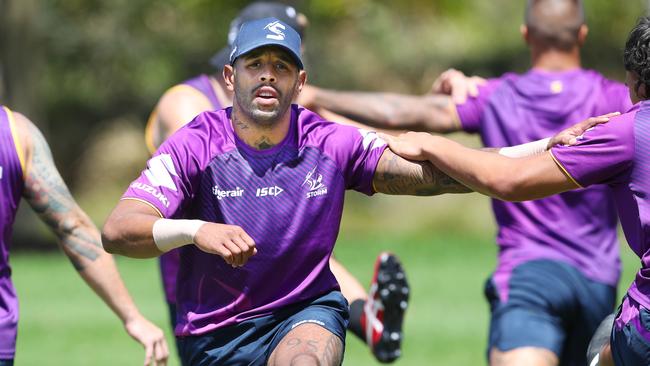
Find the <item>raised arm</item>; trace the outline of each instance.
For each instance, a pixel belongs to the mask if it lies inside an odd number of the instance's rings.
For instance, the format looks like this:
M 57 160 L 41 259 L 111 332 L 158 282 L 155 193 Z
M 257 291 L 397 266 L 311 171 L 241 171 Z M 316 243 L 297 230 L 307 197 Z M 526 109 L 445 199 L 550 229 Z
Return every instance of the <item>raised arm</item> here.
M 447 193 L 466 193 L 471 192 L 471 190 L 448 176 L 428 161 L 413 161 L 407 160 L 395 154 L 390 149 L 386 149 L 382 155 L 376 169 L 373 181 L 373 185 L 376 192 L 394 195 L 432 196 Z
M 388 141 L 390 147 L 400 155 L 417 160 L 425 160 L 433 164 L 445 173 L 474 190 L 483 194 L 496 198 L 509 201 L 522 201 L 542 198 L 554 194 L 578 188 L 577 184 L 560 169 L 549 152 L 521 158 L 510 158 L 497 153 L 471 149 L 446 138 L 422 133 L 409 133 L 398 138 L 392 138 L 384 136 Z
M 165 365 L 168 355 L 168 348 L 162 331 L 143 317 L 137 309 L 121 279 L 112 257 L 102 249 L 99 232 L 85 213 L 79 208 L 62 179 L 54 164 L 49 147 L 39 130 L 25 116 L 15 113 L 15 118 L 27 162 L 26 167 L 24 197 L 36 213 L 53 231 L 59 239 L 60 246 L 82 278 L 122 321 L 128 334 L 145 347 L 145 365 Z
M 599 124 L 605 123 L 621 113 L 615 112 L 601 116 L 589 118 L 559 132 L 553 137 L 516 146 L 494 149 L 474 150 L 442 137 L 428 134 L 411 132 L 397 137 L 383 134 L 382 137 L 388 142 L 390 149 L 400 156 L 417 161 L 426 161 L 432 163 L 445 174 L 472 189 L 489 196 L 508 201 L 519 201 L 536 199 L 578 188 L 579 186 L 564 170 L 547 150 L 556 145 L 575 145 L 584 133 Z
M 430 94 L 419 96 L 390 93 L 346 92 L 329 90 L 307 85 L 301 93 L 301 98 L 299 102 L 309 107 L 319 107 L 375 128 L 441 132 L 459 131 L 461 128 L 455 105 L 452 101 L 450 96 L 438 94 L 434 95 Z

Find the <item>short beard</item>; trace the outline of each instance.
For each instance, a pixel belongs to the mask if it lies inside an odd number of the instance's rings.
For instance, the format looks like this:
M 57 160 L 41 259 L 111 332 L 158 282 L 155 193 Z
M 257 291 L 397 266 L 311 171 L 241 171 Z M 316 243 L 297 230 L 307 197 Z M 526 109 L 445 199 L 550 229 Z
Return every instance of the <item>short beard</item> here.
M 241 89 L 239 85 L 235 84 L 235 99 L 237 103 L 241 108 L 241 112 L 249 118 L 254 123 L 266 127 L 271 127 L 277 123 L 291 105 L 292 99 L 287 99 L 284 95 L 280 95 L 278 107 L 270 111 L 263 111 L 254 107 L 253 102 L 254 97 L 246 91 Z

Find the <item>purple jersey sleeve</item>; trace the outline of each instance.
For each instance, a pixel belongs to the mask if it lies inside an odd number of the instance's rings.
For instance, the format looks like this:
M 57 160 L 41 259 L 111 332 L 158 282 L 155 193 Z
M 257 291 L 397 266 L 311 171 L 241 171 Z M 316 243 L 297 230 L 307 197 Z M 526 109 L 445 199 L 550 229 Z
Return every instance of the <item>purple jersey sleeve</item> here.
M 577 145 L 569 147 L 565 146 L 557 146 L 551 149 L 552 156 L 561 167 L 578 185 L 584 187 L 594 184 L 615 184 L 623 182 L 631 170 L 634 157 L 634 117 L 636 113 L 628 113 L 619 117 L 611 119 L 610 122 L 594 127 L 586 132 Z
M 346 189 L 352 189 L 368 195 L 371 195 L 375 193 L 372 183 L 377 165 L 387 145 L 375 132 L 337 124 L 334 124 L 330 127 L 335 128 L 335 132 L 330 136 L 328 150 L 330 150 L 342 171 L 345 181 Z
M 479 93 L 477 97 L 469 97 L 465 103 L 457 105 L 456 107 L 462 129 L 467 132 L 474 133 L 478 132 L 480 130 L 483 111 L 489 100 L 492 94 L 502 82 L 502 78 L 498 78 L 494 79 L 488 79 L 487 84 L 478 87 Z
M 188 198 L 194 197 L 194 187 L 197 186 L 201 163 L 198 158 L 202 155 L 192 150 L 192 146 L 201 146 L 196 143 L 198 139 L 207 140 L 209 135 L 202 126 L 201 120 L 205 115 L 201 114 L 187 125 L 180 129 L 163 143 L 154 155 L 147 161 L 147 167 L 136 180 L 131 183 L 121 199 L 134 199 L 148 204 L 157 210 L 161 217 L 170 218 L 179 218 L 184 216 L 184 202 L 189 202 Z

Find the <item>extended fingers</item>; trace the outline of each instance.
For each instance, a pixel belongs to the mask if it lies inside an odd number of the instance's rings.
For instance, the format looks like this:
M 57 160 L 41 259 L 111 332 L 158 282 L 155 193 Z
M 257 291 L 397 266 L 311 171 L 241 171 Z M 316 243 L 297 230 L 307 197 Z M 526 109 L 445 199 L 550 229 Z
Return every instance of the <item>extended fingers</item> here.
M 154 344 L 154 360 L 156 366 L 166 366 L 169 354 L 167 347 L 166 342 L 163 337 L 163 339 L 158 339 Z
M 145 353 L 144 366 L 148 366 L 152 364 L 153 358 L 154 348 L 154 344 L 150 342 L 145 342 L 147 343 L 143 343 L 145 349 Z

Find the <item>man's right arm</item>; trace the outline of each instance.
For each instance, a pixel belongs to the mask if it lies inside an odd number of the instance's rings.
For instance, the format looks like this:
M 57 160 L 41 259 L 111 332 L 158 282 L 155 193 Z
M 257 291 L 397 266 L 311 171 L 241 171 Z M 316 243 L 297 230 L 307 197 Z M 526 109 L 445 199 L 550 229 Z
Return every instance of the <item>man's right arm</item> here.
M 450 96 L 439 94 L 431 94 L 419 96 L 392 93 L 346 92 L 329 90 L 307 85 L 303 90 L 305 103 L 308 107 L 313 106 L 320 107 L 354 120 L 373 127 L 385 129 L 396 129 L 445 133 L 461 130 L 461 125 L 456 111 L 456 107 Z
M 150 205 L 139 200 L 126 198 L 120 201 L 108 218 L 102 230 L 102 241 L 107 252 L 137 258 L 145 258 L 156 257 L 171 249 L 190 244 L 194 244 L 202 251 L 221 256 L 226 262 L 234 267 L 244 266 L 250 256 L 254 255 L 257 251 L 254 240 L 239 226 L 205 222 L 198 220 L 184 220 L 162 219 L 156 210 Z

